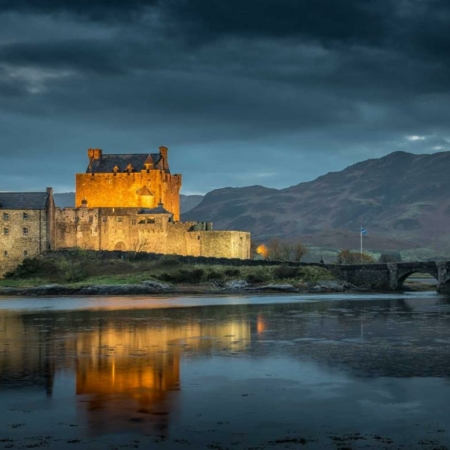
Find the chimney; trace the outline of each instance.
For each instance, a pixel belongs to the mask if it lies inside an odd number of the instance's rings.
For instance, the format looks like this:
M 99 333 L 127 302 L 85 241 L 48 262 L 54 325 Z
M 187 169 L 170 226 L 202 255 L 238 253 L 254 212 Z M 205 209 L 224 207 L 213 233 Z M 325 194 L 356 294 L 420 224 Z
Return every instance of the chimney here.
M 98 160 L 102 158 L 102 150 L 97 148 L 89 148 L 88 151 L 88 155 L 89 159 L 91 159 Z
M 46 193 L 50 196 L 54 195 L 53 194 L 53 189 L 51 187 L 47 187 L 46 189 Z
M 164 169 L 168 169 L 168 148 L 163 146 L 160 146 L 159 149 L 161 157 L 162 155 L 163 165 Z

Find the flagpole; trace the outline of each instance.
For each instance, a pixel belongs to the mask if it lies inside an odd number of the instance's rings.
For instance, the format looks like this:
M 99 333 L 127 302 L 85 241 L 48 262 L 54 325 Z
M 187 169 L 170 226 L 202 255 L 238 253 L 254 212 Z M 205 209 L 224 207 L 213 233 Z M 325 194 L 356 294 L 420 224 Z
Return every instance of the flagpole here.
M 360 249 L 361 261 L 362 263 L 363 247 L 363 230 L 361 225 L 360 230 Z

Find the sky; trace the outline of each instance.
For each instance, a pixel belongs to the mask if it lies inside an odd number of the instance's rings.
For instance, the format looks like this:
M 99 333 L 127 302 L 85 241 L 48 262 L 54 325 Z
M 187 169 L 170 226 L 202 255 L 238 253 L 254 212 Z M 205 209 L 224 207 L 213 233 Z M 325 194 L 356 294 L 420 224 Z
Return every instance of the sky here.
M 24 0 L 0 0 L 0 191 L 39 191 L 50 185 L 58 192 L 74 191 L 75 173 L 87 170 L 87 148 L 101 148 L 106 153 L 157 153 L 160 145 L 168 146 L 171 173 L 183 173 L 183 194 L 202 194 L 216 188 L 256 185 L 278 188 L 288 187 L 363 160 L 381 157 L 397 150 L 426 154 L 450 150 L 450 1 L 446 0 Z

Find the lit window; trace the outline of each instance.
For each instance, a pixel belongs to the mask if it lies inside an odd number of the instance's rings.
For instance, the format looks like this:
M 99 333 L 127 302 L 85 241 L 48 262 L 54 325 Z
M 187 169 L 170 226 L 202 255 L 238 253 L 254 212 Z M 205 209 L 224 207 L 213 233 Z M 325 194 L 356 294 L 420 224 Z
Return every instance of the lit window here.
M 3 218 L 4 220 L 8 220 L 9 218 L 9 213 L 3 213 Z
M 8 235 L 9 233 L 9 228 L 4 228 L 4 235 Z
M 23 235 L 28 235 L 28 228 L 25 228 L 24 226 L 23 231 Z
M 24 211 L 23 216 L 23 218 L 24 220 L 28 220 L 29 216 L 27 212 L 26 214 Z

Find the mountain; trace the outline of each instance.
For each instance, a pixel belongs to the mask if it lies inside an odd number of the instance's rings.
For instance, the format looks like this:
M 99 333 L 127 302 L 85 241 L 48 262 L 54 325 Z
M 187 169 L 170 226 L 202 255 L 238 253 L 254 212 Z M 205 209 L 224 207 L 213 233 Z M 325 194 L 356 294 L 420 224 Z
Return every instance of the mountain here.
M 196 206 L 202 201 L 203 197 L 202 195 L 186 195 L 180 194 L 180 205 L 181 213 L 184 213 L 190 210 Z M 68 193 L 55 193 L 54 195 L 55 205 L 60 208 L 69 207 L 74 207 L 75 201 L 75 192 L 70 192 Z
M 294 239 L 301 239 L 306 243 L 322 247 L 343 248 L 359 248 L 359 230 L 361 225 L 367 229 L 368 237 L 364 239 L 365 248 L 377 250 L 388 249 L 406 249 L 422 247 L 438 250 L 450 250 L 450 152 L 420 155 L 403 152 L 395 152 L 383 157 L 358 163 L 338 172 L 329 173 L 314 180 L 280 190 L 256 186 L 241 188 L 224 188 L 209 192 L 197 207 L 182 216 L 182 220 L 213 221 L 216 229 L 244 230 L 251 231 L 255 240 L 267 240 L 275 236 Z
M 200 204 L 203 199 L 204 196 L 200 195 L 186 195 L 180 194 L 180 209 L 182 214 L 187 212 L 194 208 L 199 204 Z

